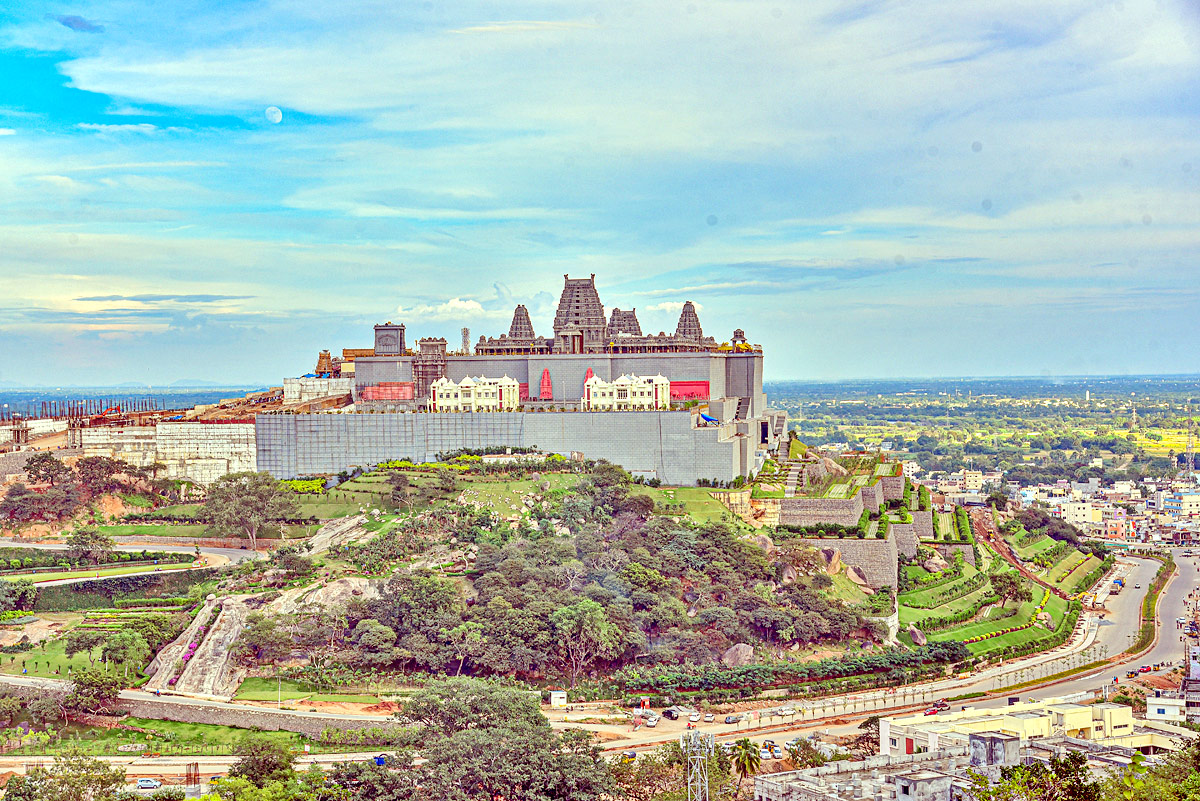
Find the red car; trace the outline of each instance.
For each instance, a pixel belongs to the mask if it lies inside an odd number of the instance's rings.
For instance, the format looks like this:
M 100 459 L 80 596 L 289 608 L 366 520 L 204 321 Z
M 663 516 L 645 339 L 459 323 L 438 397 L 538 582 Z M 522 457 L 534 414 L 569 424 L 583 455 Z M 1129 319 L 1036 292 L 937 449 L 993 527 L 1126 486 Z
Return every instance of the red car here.
M 1147 665 L 1139 666 L 1138 673 L 1147 673 L 1152 672 L 1151 666 Z
M 937 707 L 932 707 L 925 710 L 924 715 L 926 716 L 937 715 L 941 710 Z

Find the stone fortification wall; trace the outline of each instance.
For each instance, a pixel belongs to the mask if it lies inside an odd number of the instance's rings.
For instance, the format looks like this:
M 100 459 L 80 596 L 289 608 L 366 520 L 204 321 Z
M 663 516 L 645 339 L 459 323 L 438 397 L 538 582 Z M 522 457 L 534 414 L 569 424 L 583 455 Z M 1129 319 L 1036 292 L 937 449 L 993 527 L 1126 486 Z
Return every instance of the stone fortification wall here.
M 948 561 L 951 561 L 954 553 L 960 553 L 963 557 L 965 563 L 976 567 L 975 553 L 974 549 L 970 543 L 938 543 L 932 546 Z
M 155 426 L 129 427 L 98 427 L 81 429 L 83 456 L 104 456 L 125 461 L 136 467 L 147 467 L 157 462 L 167 465 L 164 477 L 208 483 L 228 473 L 257 470 L 257 452 L 254 425 L 250 423 L 214 424 L 191 422 L 163 422 Z
M 896 540 L 898 553 L 903 554 L 910 558 L 914 558 L 917 553 L 919 541 L 915 532 L 913 523 L 893 523 L 889 526 L 889 530 Z
M 912 512 L 914 532 L 919 540 L 928 540 L 933 539 L 934 535 L 933 522 L 933 512 L 929 510 Z
M 895 588 L 897 580 L 898 554 L 896 538 L 890 533 L 886 539 L 848 537 L 844 538 L 801 538 L 797 541 L 814 548 L 835 548 L 840 551 L 842 562 L 860 569 L 871 586 L 876 589 L 886 585 Z
M 397 458 L 432 460 L 438 453 L 488 446 L 535 447 L 544 451 L 561 453 L 580 452 L 588 459 L 607 459 L 627 469 L 655 475 L 664 483 L 687 485 L 705 479 L 728 481 L 751 470 L 746 458 L 755 451 L 728 426 L 693 428 L 690 412 L 650 412 L 533 413 L 525 412 L 458 414 L 381 413 L 377 414 L 267 414 L 256 417 L 258 467 L 281 479 L 306 474 L 335 473 L 352 466 L 365 466 Z
M 882 490 L 884 501 L 897 500 L 903 499 L 904 493 L 904 478 L 902 474 L 899 476 L 883 476 L 878 483 Z
M 344 395 L 353 393 L 355 382 L 355 378 L 331 378 L 302 377 L 298 378 L 285 378 L 283 382 L 284 403 L 300 403 L 334 395 Z
M 780 510 L 780 523 L 786 525 L 807 526 L 828 523 L 850 526 L 857 524 L 864 509 L 862 494 L 857 492 L 852 498 L 783 498 Z
M 863 506 L 873 514 L 878 513 L 883 505 L 884 499 L 881 482 L 877 482 L 872 485 L 862 487 L 860 491 Z
M 118 705 L 135 717 L 169 720 L 188 723 L 201 723 L 232 726 L 249 729 L 254 728 L 270 731 L 290 731 L 316 738 L 324 729 L 333 728 L 356 730 L 370 728 L 389 728 L 399 726 L 399 721 L 389 718 L 357 719 L 332 715 L 296 714 L 267 709 L 236 708 L 202 704 L 174 704 L 165 698 L 121 700 Z

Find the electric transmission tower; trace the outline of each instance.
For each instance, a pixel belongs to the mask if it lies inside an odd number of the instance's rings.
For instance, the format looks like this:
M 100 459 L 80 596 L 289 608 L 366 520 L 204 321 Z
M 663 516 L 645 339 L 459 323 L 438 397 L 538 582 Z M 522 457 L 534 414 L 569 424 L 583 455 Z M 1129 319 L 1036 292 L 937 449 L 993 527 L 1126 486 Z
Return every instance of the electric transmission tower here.
M 709 759 L 714 749 L 714 738 L 712 734 L 693 731 L 681 736 L 681 746 L 688 765 L 687 801 L 709 801 L 708 765 Z

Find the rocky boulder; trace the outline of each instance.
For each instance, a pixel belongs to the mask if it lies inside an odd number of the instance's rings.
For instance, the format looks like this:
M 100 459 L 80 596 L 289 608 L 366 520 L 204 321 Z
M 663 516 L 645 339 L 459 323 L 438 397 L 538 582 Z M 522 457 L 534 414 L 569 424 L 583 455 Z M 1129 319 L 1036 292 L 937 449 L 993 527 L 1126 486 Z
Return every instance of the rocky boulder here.
M 795 567 L 787 563 L 783 563 L 780 572 L 780 582 L 784 585 L 789 585 L 795 582 L 798 577 L 798 572 Z
M 924 562 L 921 566 L 926 570 L 932 573 L 940 572 L 949 568 L 949 564 L 941 554 L 935 551 L 933 555 Z
M 869 584 L 863 572 L 859 567 L 848 565 L 846 568 L 846 575 L 850 580 L 861 588 L 869 590 Z
M 774 551 L 775 547 L 770 537 L 764 534 L 758 534 L 753 538 L 753 542 L 765 552 L 769 556 Z
M 914 644 L 919 647 L 923 646 L 927 644 L 927 638 L 924 632 L 917 628 L 915 625 L 910 623 L 908 626 L 907 630 L 911 637 Z
M 840 550 L 836 548 L 828 547 L 830 548 L 821 548 L 819 552 L 825 566 L 826 573 L 829 575 L 834 575 L 840 572 L 842 564 Z
M 748 665 L 754 663 L 754 649 L 750 644 L 740 643 L 729 647 L 722 655 L 721 660 L 724 665 L 728 667 L 734 667 Z

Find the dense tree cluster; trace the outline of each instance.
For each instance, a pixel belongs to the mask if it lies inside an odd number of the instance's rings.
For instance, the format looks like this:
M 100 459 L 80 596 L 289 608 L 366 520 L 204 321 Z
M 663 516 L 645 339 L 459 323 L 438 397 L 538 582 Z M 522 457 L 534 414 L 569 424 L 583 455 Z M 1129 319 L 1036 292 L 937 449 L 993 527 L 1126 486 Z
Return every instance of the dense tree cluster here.
M 851 608 L 824 595 L 830 581 L 816 552 L 795 542 L 782 541 L 769 559 L 763 549 L 721 522 L 698 525 L 653 513 L 653 500 L 633 491 L 629 475 L 613 465 L 600 464 L 573 490 L 556 494 L 544 517 L 569 528 L 569 535 L 554 534 L 552 525 L 530 525 L 515 532 L 480 512 L 456 509 L 440 522 L 462 540 L 481 542 L 466 594 L 459 580 L 422 570 L 394 572 L 377 599 L 353 597 L 343 609 L 285 620 L 254 616 L 239 648 L 245 661 L 265 664 L 297 647 L 313 655 L 314 661 L 377 669 L 402 669 L 477 675 L 561 676 L 572 684 L 595 669 L 612 670 L 637 660 L 639 664 L 713 663 L 732 645 L 773 646 L 843 640 L 872 631 L 868 609 Z M 354 546 L 345 553 L 353 561 L 385 556 L 391 547 L 414 547 L 395 531 L 382 535 L 383 544 Z M 431 525 L 432 513 L 410 520 L 413 526 Z M 311 644 L 316 641 L 328 642 L 328 658 Z

